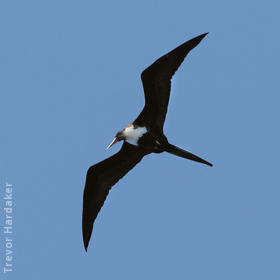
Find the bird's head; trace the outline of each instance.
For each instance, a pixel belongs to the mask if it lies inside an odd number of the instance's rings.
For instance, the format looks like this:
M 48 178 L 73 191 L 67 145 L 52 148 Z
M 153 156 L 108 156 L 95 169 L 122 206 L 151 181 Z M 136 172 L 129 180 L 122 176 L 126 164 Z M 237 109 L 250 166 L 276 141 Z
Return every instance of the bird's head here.
M 116 143 L 120 141 L 125 140 L 125 136 L 124 135 L 123 130 L 118 132 L 117 133 L 112 141 L 108 146 L 107 149 L 108 149 Z

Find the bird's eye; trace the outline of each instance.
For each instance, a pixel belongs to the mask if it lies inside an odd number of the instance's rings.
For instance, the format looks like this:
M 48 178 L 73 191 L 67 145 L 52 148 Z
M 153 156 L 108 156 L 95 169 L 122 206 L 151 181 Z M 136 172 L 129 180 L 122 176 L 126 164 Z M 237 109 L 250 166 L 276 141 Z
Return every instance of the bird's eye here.
M 122 134 L 118 132 L 115 137 L 119 140 L 123 140 L 124 139 Z

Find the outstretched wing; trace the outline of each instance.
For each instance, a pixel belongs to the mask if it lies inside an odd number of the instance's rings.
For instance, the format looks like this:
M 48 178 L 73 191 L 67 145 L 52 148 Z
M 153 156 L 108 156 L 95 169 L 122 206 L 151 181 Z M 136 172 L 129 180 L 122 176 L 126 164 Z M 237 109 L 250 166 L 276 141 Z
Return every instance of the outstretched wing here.
M 142 111 L 138 117 L 134 122 L 141 124 L 149 120 L 149 125 L 162 132 L 167 110 L 169 100 L 171 84 L 171 79 L 174 74 L 177 70 L 189 52 L 200 43 L 200 41 L 209 33 L 205 33 L 190 40 L 184 43 L 165 55 L 158 59 L 150 66 L 142 72 L 141 77 L 143 85 L 145 96 L 145 105 Z
M 87 172 L 86 180 L 83 198 L 83 209 L 82 226 L 84 246 L 86 251 L 88 246 L 92 231 L 94 222 L 112 186 L 137 164 L 148 152 L 145 151 L 124 141 L 123 145 L 120 151 L 114 155 L 97 164 L 90 167 Z

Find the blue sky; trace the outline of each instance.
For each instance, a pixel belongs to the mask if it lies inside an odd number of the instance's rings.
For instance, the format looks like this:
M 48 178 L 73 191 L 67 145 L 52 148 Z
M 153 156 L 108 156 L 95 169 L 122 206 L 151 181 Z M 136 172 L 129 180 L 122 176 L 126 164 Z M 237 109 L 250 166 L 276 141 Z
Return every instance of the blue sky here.
M 1 42 L 0 46 L 1 136 L 0 155 L 1 184 L 0 195 L 4 196 L 6 182 L 13 183 L 13 272 L 3 275 L 5 279 L 130 279 L 210 279 L 217 280 L 280 279 L 280 256 L 279 103 L 279 3 L 275 1 L 107 1 L 28 1 L 2 1 L 0 5 Z M 107 152 L 106 147 L 116 132 L 135 119 L 144 104 L 140 73 L 156 59 L 185 41 L 204 32 L 210 33 L 196 49 L 192 51 L 174 77 L 165 131 L 170 142 L 197 154 L 214 163 L 212 168 L 166 154 L 148 156 L 112 189 L 96 222 L 88 253 L 84 253 L 81 234 L 82 195 L 86 171 L 89 166 L 117 152 L 121 145 L 116 145 Z M 5 221 L 1 218 L 1 271 L 5 262 L 3 225 Z M 4 211 L 1 197 L 1 217 Z

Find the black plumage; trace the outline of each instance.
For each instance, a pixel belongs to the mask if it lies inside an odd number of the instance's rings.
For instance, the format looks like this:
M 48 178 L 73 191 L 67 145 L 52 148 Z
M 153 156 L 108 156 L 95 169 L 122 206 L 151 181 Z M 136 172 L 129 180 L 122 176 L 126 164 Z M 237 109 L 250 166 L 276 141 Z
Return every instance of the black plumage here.
M 124 141 L 121 150 L 117 153 L 110 157 L 89 168 L 87 172 L 86 181 L 83 199 L 83 219 L 82 224 L 84 245 L 86 250 L 87 250 L 88 245 L 92 231 L 94 221 L 96 218 L 98 213 L 103 205 L 106 198 L 112 186 L 115 184 L 145 156 L 148 152 L 130 144 Z
M 142 72 L 141 77 L 143 85 L 145 97 L 145 105 L 142 111 L 135 121 L 135 123 L 149 125 L 155 130 L 161 133 L 163 132 L 163 127 L 167 111 L 170 94 L 171 82 L 172 77 L 179 67 L 189 52 L 200 43 L 200 41 L 209 33 L 205 33 L 190 40 L 184 43 L 160 58 Z
M 116 134 L 116 136 L 109 147 L 118 141 L 124 140 L 121 150 L 114 155 L 90 167 L 87 173 L 83 199 L 83 214 L 82 223 L 83 237 L 85 250 L 87 250 L 93 227 L 94 222 L 112 186 L 115 184 L 146 155 L 153 152 L 156 153 L 166 152 L 211 166 L 212 164 L 193 154 L 177 147 L 169 143 L 166 137 L 163 133 L 163 128 L 168 106 L 172 77 L 183 61 L 186 56 L 207 34 L 207 32 L 186 42 L 160 58 L 142 72 L 141 77 L 145 95 L 145 105 L 142 111 L 135 121 Z

